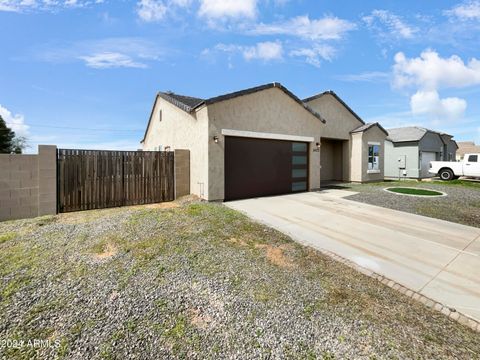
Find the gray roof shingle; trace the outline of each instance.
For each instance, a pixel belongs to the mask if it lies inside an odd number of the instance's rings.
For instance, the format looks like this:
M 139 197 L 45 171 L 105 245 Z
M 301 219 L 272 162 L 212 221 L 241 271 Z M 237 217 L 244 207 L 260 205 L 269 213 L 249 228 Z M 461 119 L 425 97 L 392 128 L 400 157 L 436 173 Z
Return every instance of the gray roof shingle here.
M 420 141 L 423 137 L 429 130 L 424 128 L 414 126 L 408 127 L 388 129 L 389 139 L 394 142 L 409 142 Z
M 393 142 L 411 142 L 420 141 L 427 132 L 438 134 L 444 142 L 448 139 L 444 139 L 444 136 L 448 136 L 451 139 L 453 136 L 445 133 L 417 126 L 410 126 L 412 127 L 407 127 L 388 129 L 389 139 Z
M 172 92 L 158 92 L 158 96 L 187 112 L 191 112 L 194 108 L 205 101 L 204 99 L 176 94 Z

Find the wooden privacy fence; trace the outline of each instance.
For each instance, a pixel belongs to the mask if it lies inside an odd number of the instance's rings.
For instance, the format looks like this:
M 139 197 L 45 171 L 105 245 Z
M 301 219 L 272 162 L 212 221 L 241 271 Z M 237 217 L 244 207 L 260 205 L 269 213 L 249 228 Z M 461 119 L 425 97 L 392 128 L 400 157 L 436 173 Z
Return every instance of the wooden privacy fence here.
M 175 197 L 174 172 L 174 152 L 111 151 L 77 150 L 57 149 L 57 182 L 58 212 L 66 212 L 95 209 L 173 201 Z

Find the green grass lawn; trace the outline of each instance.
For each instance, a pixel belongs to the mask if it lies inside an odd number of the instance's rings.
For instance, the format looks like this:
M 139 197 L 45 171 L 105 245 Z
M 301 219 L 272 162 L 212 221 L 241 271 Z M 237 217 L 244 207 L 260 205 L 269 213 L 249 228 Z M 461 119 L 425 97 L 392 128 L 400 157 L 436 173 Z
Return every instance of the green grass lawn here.
M 145 359 L 174 358 L 267 358 L 306 359 L 387 358 L 474 359 L 480 354 L 479 334 L 378 282 L 312 249 L 296 243 L 288 237 L 220 204 L 193 202 L 177 202 L 158 207 L 151 206 L 91 211 L 36 219 L 0 223 L 0 340 L 48 340 L 58 345 L 46 348 L 0 348 L 0 357 L 10 359 L 108 359 L 139 358 Z
M 390 192 L 409 195 L 428 196 L 441 196 L 444 195 L 440 192 L 435 191 L 431 190 L 414 188 L 402 187 L 397 187 L 395 188 L 387 188 L 386 190 Z
M 438 180 L 434 180 L 433 183 L 438 184 L 449 186 L 457 186 L 471 188 L 480 190 L 480 181 L 459 180 L 444 181 Z

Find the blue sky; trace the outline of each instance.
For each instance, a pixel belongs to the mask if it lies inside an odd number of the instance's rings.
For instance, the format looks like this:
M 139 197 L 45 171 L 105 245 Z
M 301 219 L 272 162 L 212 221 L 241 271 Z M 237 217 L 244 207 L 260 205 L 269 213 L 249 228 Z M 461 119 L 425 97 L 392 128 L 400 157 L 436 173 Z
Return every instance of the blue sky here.
M 250 0 L 0 0 L 0 84 L 0 113 L 18 133 L 27 136 L 33 153 L 39 143 L 72 148 L 135 149 L 139 147 L 156 91 L 165 90 L 205 98 L 270 82 L 280 82 L 302 98 L 333 89 L 366 121 L 379 121 L 386 127 L 420 125 L 451 133 L 459 140 L 480 140 L 480 0 L 454 1 L 438 0 L 434 1 Z

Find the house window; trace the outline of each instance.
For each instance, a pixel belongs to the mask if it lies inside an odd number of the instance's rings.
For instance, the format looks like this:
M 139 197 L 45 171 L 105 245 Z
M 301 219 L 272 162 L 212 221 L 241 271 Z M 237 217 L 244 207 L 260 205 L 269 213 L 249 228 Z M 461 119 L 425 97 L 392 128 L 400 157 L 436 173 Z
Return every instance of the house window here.
M 368 157 L 368 171 L 380 171 L 379 164 L 380 145 L 373 144 L 369 144 Z

